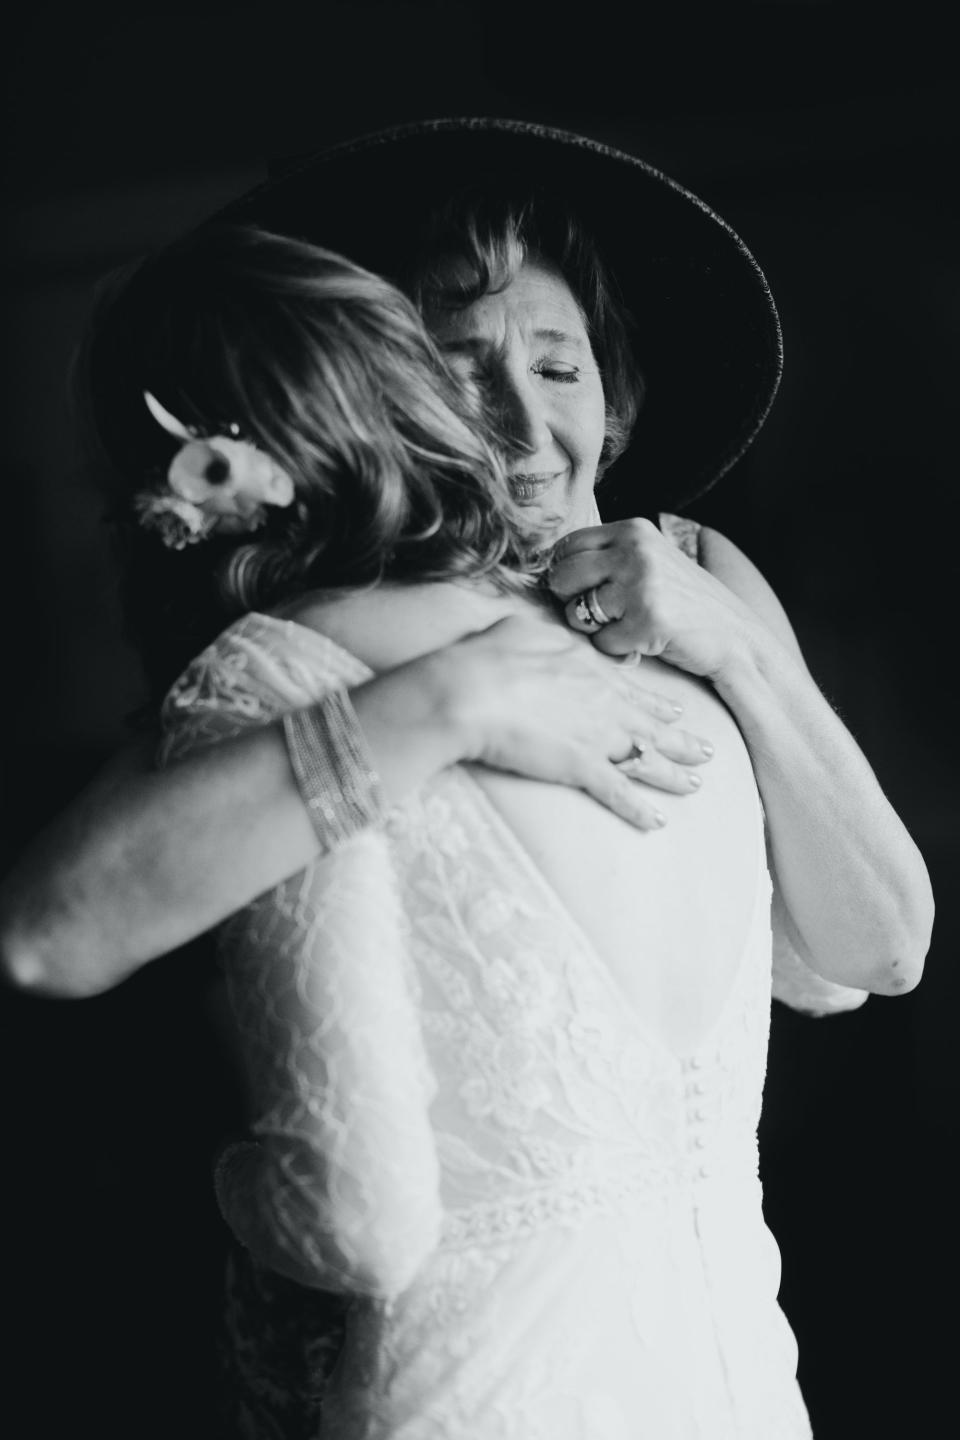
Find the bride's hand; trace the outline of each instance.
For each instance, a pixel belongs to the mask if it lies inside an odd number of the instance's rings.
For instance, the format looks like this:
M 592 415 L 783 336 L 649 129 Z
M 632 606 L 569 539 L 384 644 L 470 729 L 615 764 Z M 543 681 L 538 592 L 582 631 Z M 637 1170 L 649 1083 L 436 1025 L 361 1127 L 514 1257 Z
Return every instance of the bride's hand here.
M 682 707 L 639 683 L 637 672 L 612 665 L 581 638 L 557 625 L 522 617 L 511 617 L 450 647 L 446 697 L 466 735 L 465 758 L 532 778 L 577 787 L 641 829 L 657 828 L 665 822 L 652 791 L 659 790 L 684 795 L 695 793 L 701 782 L 696 770 L 713 752 L 708 743 L 675 725 Z

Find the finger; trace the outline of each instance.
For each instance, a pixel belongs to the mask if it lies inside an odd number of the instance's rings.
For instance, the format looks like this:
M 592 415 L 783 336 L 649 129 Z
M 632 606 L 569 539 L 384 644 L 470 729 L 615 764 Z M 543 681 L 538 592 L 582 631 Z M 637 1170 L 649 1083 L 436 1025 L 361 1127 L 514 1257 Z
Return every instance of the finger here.
M 606 655 L 617 658 L 635 653 L 648 657 L 661 655 L 667 642 L 664 637 L 649 633 L 645 624 L 645 616 L 622 616 L 603 627 L 594 627 L 589 632 L 594 648 Z
M 570 556 L 566 555 L 558 562 L 552 563 L 547 575 L 547 584 L 551 591 L 561 599 L 565 600 L 593 586 L 599 586 L 611 578 L 611 557 L 604 551 L 595 550 Z
M 614 767 L 632 781 L 639 781 L 656 789 L 681 795 L 694 793 L 701 788 L 702 781 L 700 775 L 688 767 L 674 763 L 651 745 L 638 756 L 619 763 Z
M 591 615 L 585 603 L 583 594 L 579 594 L 567 601 L 564 610 L 564 614 L 566 622 L 569 628 L 583 634 L 590 635 L 598 633 L 602 627 L 599 621 Z
M 560 538 L 553 549 L 553 557 L 556 562 L 572 554 L 607 548 L 613 542 L 612 527 L 604 525 L 579 528 L 569 532 Z
M 570 628 L 591 635 L 619 619 L 623 613 L 619 588 L 615 583 L 609 581 L 601 586 L 582 591 L 567 601 L 564 608 L 565 618 Z M 593 604 L 589 603 L 592 595 Z
M 700 765 L 711 759 L 714 753 L 714 747 L 710 741 L 702 737 L 677 727 L 658 731 L 652 743 L 655 749 L 670 760 L 682 765 Z
M 647 831 L 659 829 L 666 824 L 666 818 L 653 801 L 644 795 L 642 788 L 634 781 L 620 774 L 615 766 L 602 762 L 585 766 L 578 786 L 600 803 L 636 828 Z
M 658 693 L 638 685 L 633 681 L 627 681 L 620 691 L 630 703 L 638 708 L 642 714 L 649 715 L 663 723 L 674 724 L 683 713 L 683 706 L 678 702 Z

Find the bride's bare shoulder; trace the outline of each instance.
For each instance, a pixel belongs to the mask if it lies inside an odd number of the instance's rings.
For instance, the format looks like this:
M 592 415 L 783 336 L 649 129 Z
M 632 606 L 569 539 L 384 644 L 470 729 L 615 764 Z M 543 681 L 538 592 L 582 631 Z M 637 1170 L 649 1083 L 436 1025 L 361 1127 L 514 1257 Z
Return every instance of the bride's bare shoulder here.
M 411 584 L 383 584 L 369 590 L 344 592 L 313 592 L 284 607 L 282 616 L 324 634 L 376 671 L 391 668 L 483 629 L 519 610 L 524 601 L 491 591 L 447 581 Z

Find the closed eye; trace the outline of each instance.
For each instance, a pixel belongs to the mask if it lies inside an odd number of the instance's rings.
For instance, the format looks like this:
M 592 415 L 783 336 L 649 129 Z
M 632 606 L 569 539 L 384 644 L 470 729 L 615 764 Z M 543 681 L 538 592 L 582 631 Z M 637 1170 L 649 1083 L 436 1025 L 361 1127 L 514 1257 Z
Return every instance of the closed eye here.
M 553 364 L 546 364 L 539 362 L 533 367 L 535 373 L 552 382 L 568 384 L 577 383 L 580 378 L 580 371 L 578 367 L 572 366 L 560 366 Z

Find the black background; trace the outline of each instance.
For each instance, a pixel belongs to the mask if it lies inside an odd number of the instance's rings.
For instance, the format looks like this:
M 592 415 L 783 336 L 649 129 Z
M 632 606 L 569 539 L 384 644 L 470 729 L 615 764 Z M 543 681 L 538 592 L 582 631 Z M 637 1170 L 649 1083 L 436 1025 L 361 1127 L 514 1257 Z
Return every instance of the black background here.
M 939 905 L 934 944 L 918 991 L 830 1021 L 808 1021 L 776 1008 L 762 1137 L 767 1216 L 784 1252 L 782 1302 L 800 1339 L 801 1377 L 818 1440 L 938 1436 L 951 1424 L 957 1278 L 953 1170 L 959 1094 L 953 1042 L 957 1001 L 955 632 L 957 391 L 960 380 L 960 254 L 957 230 L 958 117 L 951 45 L 925 10 L 798 3 L 658 9 L 591 2 L 576 6 L 360 4 L 33 9 L 6 35 L 3 578 L 4 852 L 10 859 L 124 736 L 123 718 L 140 699 L 140 671 L 121 637 L 113 561 L 96 496 L 77 473 L 66 393 L 67 367 L 97 276 L 113 264 L 175 235 L 263 176 L 266 162 L 393 122 L 445 114 L 487 113 L 553 122 L 634 150 L 701 194 L 743 234 L 769 276 L 785 325 L 786 369 L 780 397 L 755 449 L 693 513 L 725 530 L 760 564 L 788 608 L 816 676 L 855 734 L 928 860 Z M 59 1003 L 4 996 L 5 1290 L 14 1345 L 0 1421 L 15 1436 L 208 1437 L 211 1357 L 223 1239 L 209 1189 L 209 1158 L 232 1094 L 213 1057 L 202 958 L 188 949 L 97 1001 Z

